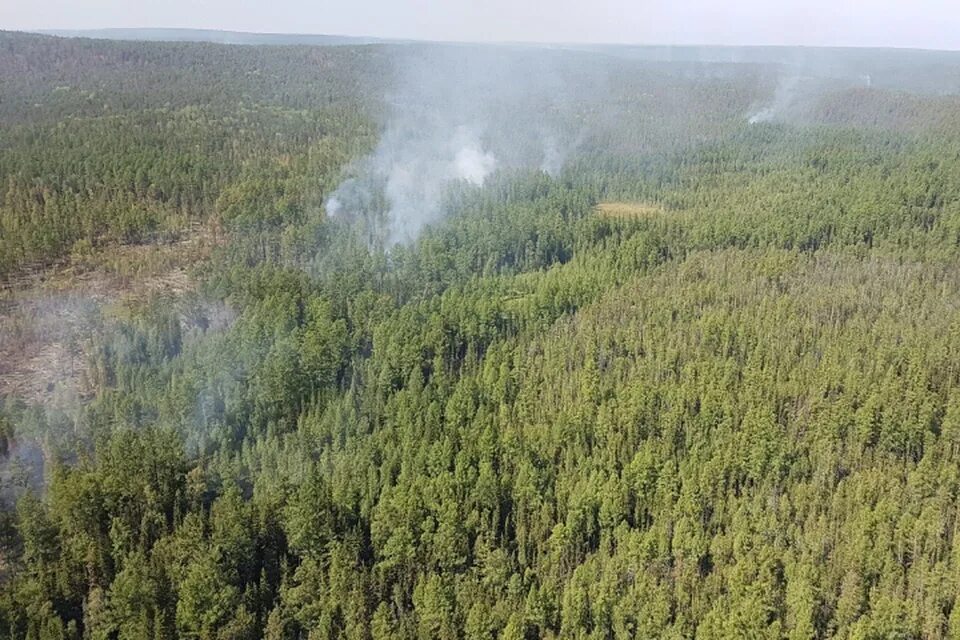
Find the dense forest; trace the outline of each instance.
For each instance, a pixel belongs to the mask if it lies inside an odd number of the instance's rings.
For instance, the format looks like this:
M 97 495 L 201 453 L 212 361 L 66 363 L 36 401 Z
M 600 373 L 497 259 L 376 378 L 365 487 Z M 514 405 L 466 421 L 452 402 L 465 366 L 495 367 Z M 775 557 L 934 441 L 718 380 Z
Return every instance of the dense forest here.
M 318 46 L 111 41 L 0 33 L 0 636 L 26 639 L 565 638 L 957 638 L 960 630 L 960 102 L 953 56 L 889 51 L 819 51 L 808 66 L 782 51 L 749 51 L 726 60 L 613 47 L 590 50 L 385 43 Z

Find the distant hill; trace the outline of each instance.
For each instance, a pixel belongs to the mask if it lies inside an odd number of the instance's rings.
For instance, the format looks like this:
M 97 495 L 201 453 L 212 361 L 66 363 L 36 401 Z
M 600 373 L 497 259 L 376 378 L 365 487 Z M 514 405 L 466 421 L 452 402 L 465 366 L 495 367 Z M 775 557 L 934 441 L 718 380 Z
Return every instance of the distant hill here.
M 960 91 L 960 52 L 908 49 L 792 47 L 762 46 L 695 46 L 509 43 L 515 47 L 539 49 L 563 49 L 600 54 L 649 62 L 698 65 L 708 63 L 774 65 L 790 76 L 854 80 L 860 86 L 881 88 L 937 95 L 957 95 Z M 253 33 L 221 30 L 164 28 L 116 28 L 84 30 L 41 30 L 36 33 L 64 37 L 137 41 L 168 42 L 203 42 L 236 45 L 299 45 L 332 46 L 413 43 L 417 41 L 356 36 L 308 34 Z
M 781 69 L 780 73 L 786 76 L 843 79 L 862 86 L 937 95 L 955 95 L 960 93 L 960 52 L 916 49 L 768 46 L 703 46 L 581 45 L 571 44 L 563 48 L 651 62 L 702 64 L 711 63 L 774 65 Z
M 315 34 L 287 34 L 253 33 L 230 31 L 199 29 L 158 28 L 115 28 L 109 29 L 75 30 L 41 30 L 36 33 L 65 37 L 79 37 L 97 39 L 181 42 L 209 42 L 223 44 L 250 45 L 323 45 L 327 46 L 373 44 L 399 41 L 373 38 Z

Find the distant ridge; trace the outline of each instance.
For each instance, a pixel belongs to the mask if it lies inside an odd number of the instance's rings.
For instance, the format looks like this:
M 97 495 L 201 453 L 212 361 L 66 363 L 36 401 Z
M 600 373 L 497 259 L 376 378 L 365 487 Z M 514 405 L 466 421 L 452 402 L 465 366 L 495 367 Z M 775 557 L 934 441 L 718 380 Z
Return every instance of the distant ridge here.
M 205 29 L 153 28 L 108 28 L 102 29 L 68 30 L 37 30 L 40 34 L 64 37 L 77 37 L 99 39 L 168 42 L 208 42 L 222 44 L 249 45 L 357 45 L 401 42 L 401 40 L 393 40 L 365 37 L 313 34 L 286 34 L 254 33 Z
M 746 64 L 777 67 L 776 74 L 785 78 L 842 80 L 858 87 L 907 91 L 931 95 L 960 95 L 960 51 L 908 49 L 841 47 L 682 45 L 650 45 L 504 42 L 500 43 L 467 43 L 317 34 L 258 33 L 207 29 L 169 28 L 108 28 L 83 30 L 37 30 L 38 35 L 77 38 L 148 42 L 211 43 L 227 45 L 310 46 L 385 45 L 460 46 L 483 47 L 498 46 L 533 50 L 542 49 L 611 56 L 638 61 L 676 65 L 714 65 Z

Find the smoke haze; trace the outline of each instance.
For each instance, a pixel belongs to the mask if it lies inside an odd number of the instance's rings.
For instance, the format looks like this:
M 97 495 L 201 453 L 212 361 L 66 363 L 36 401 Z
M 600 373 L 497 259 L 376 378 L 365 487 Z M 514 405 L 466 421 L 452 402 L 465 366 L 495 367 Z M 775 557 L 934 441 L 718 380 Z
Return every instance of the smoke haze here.
M 353 220 L 382 215 L 387 244 L 414 240 L 425 226 L 441 217 L 445 192 L 452 187 L 480 187 L 494 171 L 503 168 L 537 168 L 551 175 L 558 175 L 570 154 L 584 141 L 584 130 L 572 130 L 553 115 L 557 101 L 568 98 L 573 88 L 567 85 L 549 55 L 524 55 L 510 49 L 483 49 L 438 46 L 419 48 L 415 53 L 397 56 L 395 79 L 386 99 L 387 112 L 382 135 L 376 148 L 326 200 L 326 212 L 331 216 Z

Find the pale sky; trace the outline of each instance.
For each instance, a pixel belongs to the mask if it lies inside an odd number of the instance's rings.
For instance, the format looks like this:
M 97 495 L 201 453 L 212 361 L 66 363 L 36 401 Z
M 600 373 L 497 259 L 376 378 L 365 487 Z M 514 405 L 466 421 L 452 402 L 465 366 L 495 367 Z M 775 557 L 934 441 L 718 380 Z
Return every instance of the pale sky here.
M 462 41 L 601 42 L 648 44 L 761 44 L 911 47 L 960 50 L 960 0 L 651 0 L 350 0 L 0 0 L 0 29 L 24 30 L 129 27 L 187 27 L 259 32 L 329 34 Z

